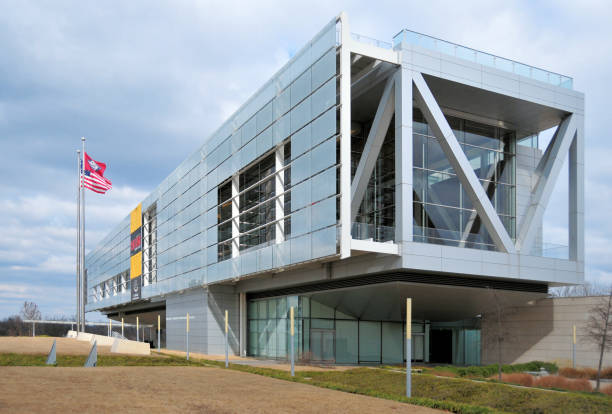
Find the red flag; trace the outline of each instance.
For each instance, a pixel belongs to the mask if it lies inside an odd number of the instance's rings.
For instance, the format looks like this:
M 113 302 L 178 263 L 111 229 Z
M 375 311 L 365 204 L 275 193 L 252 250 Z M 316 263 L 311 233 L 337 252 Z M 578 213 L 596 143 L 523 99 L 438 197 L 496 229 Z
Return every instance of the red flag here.
M 107 164 L 93 160 L 86 152 L 84 155 L 84 168 L 82 168 L 82 187 L 87 188 L 97 193 L 103 194 L 108 190 L 112 188 L 112 182 L 103 176 Z

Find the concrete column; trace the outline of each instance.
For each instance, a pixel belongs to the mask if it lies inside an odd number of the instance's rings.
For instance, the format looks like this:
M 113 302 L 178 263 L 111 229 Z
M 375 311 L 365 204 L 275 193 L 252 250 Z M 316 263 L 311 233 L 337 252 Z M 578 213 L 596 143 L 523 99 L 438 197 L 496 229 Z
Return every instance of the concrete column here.
M 340 14 L 341 34 L 340 75 L 340 102 L 341 106 L 340 113 L 340 161 L 341 165 L 340 170 L 340 222 L 341 226 L 340 233 L 340 248 L 341 258 L 346 258 L 351 256 L 351 229 L 352 225 L 351 220 L 351 70 L 350 53 L 351 35 L 347 16 L 344 12 Z
M 569 216 L 568 221 L 569 233 L 568 237 L 569 243 L 569 259 L 584 263 L 584 176 L 584 116 L 576 116 L 576 122 L 577 128 L 575 137 L 570 147 L 569 154 L 569 200 L 568 212 Z
M 412 71 L 402 67 L 395 75 L 395 196 L 395 240 L 397 244 L 413 241 L 413 120 Z

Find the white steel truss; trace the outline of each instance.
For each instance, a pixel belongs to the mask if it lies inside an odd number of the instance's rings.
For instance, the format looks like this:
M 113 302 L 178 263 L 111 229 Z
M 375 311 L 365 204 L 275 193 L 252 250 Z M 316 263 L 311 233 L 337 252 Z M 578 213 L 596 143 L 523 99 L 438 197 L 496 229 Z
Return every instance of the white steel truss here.
M 528 209 L 519 229 L 516 244 L 517 250 L 529 254 L 535 240 L 537 224 L 541 222 L 545 210 L 567 155 L 571 148 L 577 133 L 577 127 L 574 115 L 569 115 L 560 124 L 539 163 L 535 171 L 537 181 L 532 191 Z M 572 199 L 577 197 L 577 190 L 574 188 L 574 195 L 572 195 L 572 188 L 570 188 L 570 211 Z M 575 187 L 577 183 L 573 183 L 570 187 Z M 572 240 L 572 233 L 568 239 Z M 570 228 L 572 219 L 570 216 Z
M 486 194 L 467 158 L 423 77 L 421 73 L 415 72 L 412 76 L 416 91 L 415 95 L 416 101 L 423 114 L 438 140 L 443 151 L 458 177 L 473 205 L 499 251 L 510 253 L 516 252 L 514 244 Z
M 351 186 L 351 222 L 353 222 L 357 214 L 367 188 L 368 183 L 373 172 L 375 165 L 394 113 L 395 107 L 395 97 L 394 78 L 392 75 L 387 81 L 370 130 Z

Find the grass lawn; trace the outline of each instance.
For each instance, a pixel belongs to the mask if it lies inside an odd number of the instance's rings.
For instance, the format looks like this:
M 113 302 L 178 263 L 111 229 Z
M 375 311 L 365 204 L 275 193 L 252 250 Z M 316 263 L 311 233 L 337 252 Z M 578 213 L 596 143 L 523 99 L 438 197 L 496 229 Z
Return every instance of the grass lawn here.
M 491 382 L 481 382 L 460 378 L 441 378 L 426 374 L 416 374 L 412 375 L 413 397 L 409 399 L 405 397 L 405 374 L 386 369 L 372 368 L 359 368 L 342 371 L 298 371 L 293 379 L 286 371 L 235 364 L 229 364 L 231 369 L 338 390 L 411 403 L 466 414 L 497 413 L 612 413 L 612 397 L 603 395 L 577 392 L 564 392 L 526 388 Z M 174 356 L 156 357 L 106 356 L 98 355 L 98 366 L 216 366 L 220 367 L 225 366 L 223 362 L 196 360 L 187 361 L 183 358 Z M 44 366 L 46 355 L 0 354 L 0 366 L 14 365 L 29 366 Z M 58 355 L 57 366 L 82 366 L 86 356 L 72 356 Z

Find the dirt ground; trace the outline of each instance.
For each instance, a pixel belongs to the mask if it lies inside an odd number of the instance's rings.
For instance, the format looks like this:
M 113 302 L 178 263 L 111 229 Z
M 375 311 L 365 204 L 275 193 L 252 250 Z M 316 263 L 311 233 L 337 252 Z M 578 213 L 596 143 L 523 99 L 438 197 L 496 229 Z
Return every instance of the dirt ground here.
M 135 412 L 241 413 L 362 413 L 389 412 L 422 414 L 441 412 L 432 409 L 381 399 L 337 391 L 240 372 L 215 368 L 189 367 L 108 367 L 86 368 L 50 367 L 0 367 L 0 413 L 43 412 L 47 413 L 84 412 L 108 413 Z
M 57 354 L 68 355 L 88 355 L 91 345 L 88 341 L 81 341 L 71 338 L 35 337 L 0 337 L 0 353 L 42 354 L 48 354 L 51 348 L 54 339 L 57 340 L 56 345 L 56 350 Z M 98 354 L 111 354 L 110 350 L 110 346 L 97 346 L 97 350 Z

